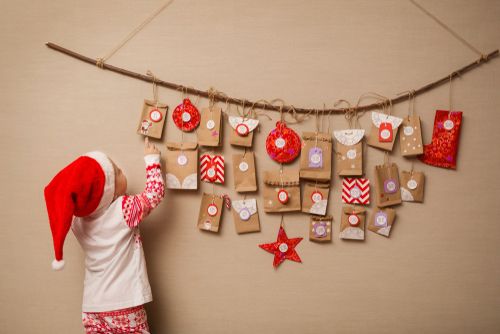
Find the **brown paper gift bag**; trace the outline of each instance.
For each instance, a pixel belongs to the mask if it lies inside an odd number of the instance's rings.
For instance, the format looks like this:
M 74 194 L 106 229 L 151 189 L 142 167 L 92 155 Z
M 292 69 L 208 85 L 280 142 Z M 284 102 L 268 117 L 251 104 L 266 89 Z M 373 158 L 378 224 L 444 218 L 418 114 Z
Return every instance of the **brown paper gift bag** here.
M 142 111 L 137 130 L 137 133 L 146 136 L 159 139 L 162 137 L 163 130 L 166 117 L 167 116 L 168 106 L 165 104 L 149 100 L 144 100 L 143 110 Z
M 253 137 L 254 131 L 258 126 L 259 120 L 251 118 L 247 118 L 236 116 L 229 116 L 229 123 L 231 127 L 230 132 L 230 144 L 236 146 L 248 147 L 252 147 Z
M 166 184 L 168 189 L 175 189 L 196 190 L 198 186 L 198 156 L 197 143 L 176 143 L 170 142 L 166 144 L 167 148 L 166 155 Z
M 243 154 L 234 154 L 232 159 L 233 163 L 234 184 L 236 192 L 250 192 L 257 191 L 256 171 L 254 153 L 252 152 L 246 152 Z
M 332 158 L 332 137 L 329 133 L 304 132 L 302 136 L 303 143 L 300 158 L 300 178 L 321 181 L 327 181 L 331 180 Z
M 306 183 L 304 187 L 303 193 L 302 204 L 302 212 L 311 214 L 324 216 L 326 213 L 328 202 L 330 183 Z
M 400 143 L 401 155 L 408 157 L 415 156 L 423 154 L 423 145 L 421 127 L 420 117 L 411 115 L 404 118 L 401 128 L 400 139 Z
M 401 176 L 401 193 L 402 201 L 411 202 L 423 202 L 425 181 L 425 177 L 423 172 L 413 171 L 402 171 Z
M 375 180 L 376 198 L 376 202 L 378 207 L 385 207 L 395 205 L 402 203 L 400 188 L 398 166 L 394 163 L 387 162 L 382 165 L 375 166 Z
M 202 198 L 197 226 L 200 230 L 204 230 L 212 232 L 219 232 L 220 221 L 223 207 L 223 198 L 217 195 L 205 193 L 203 193 Z
M 396 216 L 395 210 L 390 208 L 380 209 L 381 208 L 376 208 L 368 224 L 368 229 L 371 231 L 384 236 L 389 237 L 392 226 L 395 220 Z
M 370 133 L 368 138 L 367 145 L 374 147 L 379 148 L 386 151 L 392 151 L 396 136 L 397 136 L 398 129 L 404 119 L 397 117 L 393 116 L 383 113 L 376 112 L 372 112 L 372 125 Z
M 358 240 L 364 240 L 365 234 L 365 227 L 366 213 L 365 209 L 361 207 L 349 206 L 344 206 L 342 210 L 341 222 L 339 235 L 341 239 Z
M 221 128 L 222 124 L 222 108 L 215 106 L 202 109 L 201 114 L 201 118 L 199 127 L 197 131 L 198 139 L 198 144 L 201 146 L 216 147 L 220 145 L 220 141 L 222 130 Z
M 309 229 L 309 237 L 310 241 L 321 242 L 330 242 L 332 239 L 332 224 L 333 220 L 332 216 L 319 217 L 317 216 L 311 216 L 310 224 Z
M 257 203 L 256 199 L 245 199 L 243 200 L 238 200 L 232 201 L 233 215 L 236 231 L 239 234 L 253 232 L 260 232 L 260 227 L 259 216 L 257 210 Z
M 284 212 L 301 211 L 300 193 L 299 170 L 294 171 L 283 171 L 282 174 L 278 171 L 264 171 L 264 183 L 265 185 L 263 194 L 264 200 L 264 212 Z
M 348 129 L 344 130 L 334 131 L 334 136 L 336 140 L 335 153 L 337 174 L 340 176 L 359 176 L 363 175 L 363 138 L 366 131 L 362 129 Z

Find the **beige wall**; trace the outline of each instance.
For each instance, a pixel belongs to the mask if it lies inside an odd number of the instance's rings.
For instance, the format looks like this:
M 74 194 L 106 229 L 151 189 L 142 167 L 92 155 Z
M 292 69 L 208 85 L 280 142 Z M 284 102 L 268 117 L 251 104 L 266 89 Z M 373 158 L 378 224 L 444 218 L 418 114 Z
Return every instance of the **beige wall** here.
M 425 204 L 405 204 L 397 209 L 398 219 L 390 240 L 369 232 L 364 243 L 343 242 L 337 238 L 340 214 L 339 179 L 335 177 L 329 210 L 335 218 L 333 243 L 323 246 L 307 241 L 307 215 L 286 216 L 287 234 L 306 238 L 297 248 L 304 264 L 286 262 L 276 272 L 272 267 L 272 256 L 256 246 L 275 239 L 279 224 L 279 217 L 264 214 L 259 194 L 262 233 L 237 236 L 230 213 L 225 211 L 222 230 L 214 236 L 195 229 L 200 194 L 167 192 L 164 202 L 145 222 L 142 229 L 154 302 L 147 307 L 153 333 L 450 333 L 500 333 L 500 236 L 499 211 L 500 184 L 498 180 L 499 149 L 500 59 L 496 59 L 454 82 L 454 105 L 465 114 L 457 172 L 416 164 L 427 176 Z M 143 99 L 151 97 L 151 85 L 107 72 L 49 50 L 43 44 L 49 40 L 93 57 L 102 55 L 162 1 L 19 1 L 2 2 L 0 13 L 1 184 L 0 281 L 0 320 L 2 333 L 81 333 L 80 309 L 83 274 L 83 255 L 73 235 L 68 236 L 65 251 L 67 265 L 63 273 L 49 270 L 53 252 L 42 190 L 56 172 L 79 154 L 94 149 L 104 150 L 120 164 L 129 177 L 129 192 L 139 192 L 143 186 L 142 138 L 134 133 Z M 164 79 L 205 89 L 212 86 L 231 95 L 253 99 L 281 97 L 293 105 L 318 107 L 342 97 L 354 101 L 362 92 L 375 91 L 388 96 L 425 84 L 472 61 L 476 56 L 406 1 L 188 1 L 178 0 L 111 59 L 110 63 L 144 73 L 148 68 Z M 480 48 L 488 52 L 500 46 L 500 1 L 419 1 Z M 417 110 L 423 119 L 425 142 L 430 142 L 434 110 L 448 106 L 448 87 L 441 87 L 417 98 Z M 267 168 L 277 168 L 266 155 L 263 143 L 274 122 L 263 120 L 263 127 L 255 142 L 259 175 Z M 373 178 L 373 167 L 384 158 L 380 151 L 368 149 L 366 175 Z M 174 108 L 180 98 L 178 92 L 160 90 L 161 99 Z M 179 132 L 169 123 L 164 140 L 179 140 Z M 394 159 L 404 169 L 410 168 L 396 146 Z M 232 175 L 228 172 L 228 185 L 217 189 L 232 194 Z M 333 120 L 336 130 L 346 126 L 343 118 L 337 115 Z M 314 128 L 311 120 L 294 128 L 301 131 Z M 396 105 L 396 115 L 405 115 L 407 104 Z M 234 151 L 226 141 L 223 149 L 228 159 Z M 369 128 L 369 117 L 363 117 L 362 126 Z

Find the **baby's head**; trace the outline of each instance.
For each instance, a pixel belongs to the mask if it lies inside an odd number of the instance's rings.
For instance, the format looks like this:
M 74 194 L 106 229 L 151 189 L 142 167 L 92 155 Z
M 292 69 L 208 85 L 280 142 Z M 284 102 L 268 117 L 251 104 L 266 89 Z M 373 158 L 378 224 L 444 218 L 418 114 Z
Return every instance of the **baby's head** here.
M 71 226 L 73 217 L 84 217 L 98 215 L 109 207 L 114 200 L 125 193 L 127 185 L 127 181 L 124 174 L 108 156 L 101 152 L 95 151 L 80 157 L 61 170 L 44 189 L 44 193 L 54 242 L 55 259 L 52 265 L 55 270 L 60 269 L 64 266 L 63 255 L 63 246 L 65 238 Z

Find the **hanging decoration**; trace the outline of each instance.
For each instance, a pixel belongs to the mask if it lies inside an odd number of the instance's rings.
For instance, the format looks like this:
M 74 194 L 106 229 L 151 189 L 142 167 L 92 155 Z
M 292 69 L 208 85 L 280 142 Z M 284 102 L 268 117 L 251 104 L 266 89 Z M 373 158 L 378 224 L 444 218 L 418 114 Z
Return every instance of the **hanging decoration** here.
M 390 208 L 386 208 L 384 209 L 376 209 L 374 213 L 369 222 L 368 227 L 369 230 L 385 237 L 389 237 L 392 226 L 395 220 L 396 216 L 395 210 Z
M 258 119 L 248 118 L 236 116 L 229 116 L 228 119 L 231 127 L 230 136 L 230 144 L 236 146 L 251 147 L 253 143 L 253 138 L 254 130 L 258 127 L 259 121 Z
M 395 205 L 402 203 L 400 188 L 399 175 L 398 167 L 396 163 L 390 163 L 388 153 L 385 153 L 384 158 L 384 164 L 375 166 L 375 177 L 376 201 L 378 207 L 383 207 Z
M 322 132 L 321 120 L 319 114 L 318 109 L 315 114 L 316 132 L 303 132 L 302 137 L 302 152 L 306 152 L 300 155 L 300 178 L 304 179 L 313 180 L 324 182 L 331 180 L 332 160 L 332 138 L 330 134 L 330 125 L 328 121 L 328 128 L 326 132 Z M 324 124 L 324 112 L 322 116 Z
M 365 220 L 366 210 L 361 207 L 347 206 L 343 206 L 342 213 L 340 231 L 339 235 L 341 239 L 360 240 L 364 240 L 365 236 Z
M 212 154 L 203 154 L 200 158 L 200 171 L 201 181 L 212 183 L 219 183 L 224 184 L 224 158 L 222 155 Z
M 326 215 L 327 208 L 329 195 L 330 185 L 329 183 L 308 182 L 304 185 L 302 204 L 302 212 L 322 216 Z
M 254 232 L 260 232 L 260 227 L 259 216 L 257 210 L 257 203 L 256 199 L 248 199 L 244 198 L 246 199 L 232 201 L 233 213 L 233 217 L 235 225 L 236 231 L 238 234 Z
M 401 155 L 405 157 L 412 157 L 420 155 L 423 153 L 423 144 L 420 117 L 415 114 L 415 104 L 414 91 L 408 91 L 408 106 L 408 115 L 404 118 L 401 126 L 402 130 L 400 136 L 400 143 Z
M 336 139 L 335 152 L 335 159 L 337 170 L 337 175 L 342 176 L 359 176 L 363 175 L 363 138 L 365 134 L 365 130 L 361 128 L 361 124 L 359 124 L 359 117 L 356 108 L 351 108 L 351 104 L 345 100 L 340 100 L 334 105 L 336 106 L 342 103 L 347 104 L 348 111 L 344 115 L 349 125 L 349 129 L 333 131 L 333 135 Z
M 370 183 L 369 179 L 363 178 L 343 178 L 342 183 L 342 202 L 345 204 L 351 204 L 370 205 Z
M 434 125 L 431 144 L 424 145 L 424 154 L 419 159 L 426 164 L 444 168 L 456 169 L 456 163 L 462 118 L 462 112 L 453 112 L 442 110 L 437 110 L 435 116 Z
M 201 115 L 200 126 L 197 132 L 198 138 L 198 143 L 200 146 L 215 147 L 219 146 L 221 144 L 222 126 L 222 110 L 216 103 L 213 98 L 213 89 L 209 99 L 209 107 L 202 109 Z
M 423 202 L 424 193 L 425 177 L 423 172 L 414 171 L 412 166 L 411 171 L 401 171 L 401 195 L 402 201 L 409 202 Z
M 197 225 L 199 229 L 212 232 L 218 232 L 219 230 L 220 223 L 222 211 L 224 205 L 224 201 L 223 196 L 213 194 L 203 193 L 202 197 Z
M 184 98 L 181 104 L 178 105 L 174 110 L 172 116 L 174 123 L 177 127 L 179 129 L 184 132 L 190 132 L 196 129 L 200 123 L 200 114 L 196 106 L 192 104 L 191 100 L 188 98 Z
M 263 195 L 264 199 L 264 211 L 269 213 L 272 212 L 292 212 L 301 210 L 300 193 L 300 187 L 299 174 L 298 170 L 286 171 L 282 169 L 278 171 L 264 171 L 264 191 Z
M 166 115 L 168 110 L 168 105 L 163 103 L 159 103 L 158 92 L 158 86 L 156 83 L 156 77 L 149 70 L 147 74 L 153 78 L 153 100 L 149 100 L 145 99 L 144 102 L 142 111 L 137 130 L 137 133 L 148 137 L 160 139 L 162 137 L 165 120 Z
M 322 216 L 324 217 L 316 216 L 311 216 L 309 230 L 309 240 L 316 242 L 330 242 L 332 239 L 332 228 L 333 216 Z
M 296 159 L 300 153 L 301 149 L 301 142 L 297 133 L 293 130 L 287 127 L 286 123 L 283 121 L 278 121 L 276 124 L 276 128 L 270 132 L 266 140 L 266 150 L 270 158 L 275 161 L 281 163 L 289 163 Z
M 304 238 L 294 238 L 290 239 L 288 238 L 283 225 L 283 215 L 282 218 L 282 222 L 281 222 L 276 242 L 264 244 L 260 244 L 259 247 L 265 250 L 270 253 L 274 254 L 274 258 L 273 265 L 276 269 L 283 261 L 288 260 L 298 262 L 302 262 L 298 254 L 295 249 L 298 244 Z
M 253 152 L 249 152 L 246 151 L 242 154 L 233 154 L 232 160 L 233 164 L 234 185 L 236 192 L 242 193 L 247 192 L 252 192 L 257 191 L 258 185 L 257 187 L 256 173 L 255 158 Z
M 196 190 L 198 187 L 198 147 L 197 143 L 182 143 L 169 142 L 165 145 L 167 149 L 165 158 L 166 162 L 166 184 L 168 189 Z

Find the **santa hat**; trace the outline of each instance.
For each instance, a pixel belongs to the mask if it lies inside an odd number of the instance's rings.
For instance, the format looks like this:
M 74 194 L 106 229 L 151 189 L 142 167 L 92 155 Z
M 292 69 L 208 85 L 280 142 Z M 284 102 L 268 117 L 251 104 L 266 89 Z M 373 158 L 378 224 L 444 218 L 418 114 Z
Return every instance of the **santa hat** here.
M 84 217 L 97 213 L 102 209 L 107 208 L 112 202 L 114 195 L 115 181 L 114 168 L 109 158 L 102 152 L 95 151 L 86 154 L 78 158 L 59 172 L 45 188 L 44 192 L 45 198 L 53 240 L 55 255 L 55 259 L 52 263 L 52 269 L 57 270 L 62 269 L 64 265 L 63 256 L 63 245 L 67 234 L 72 224 L 73 216 Z

